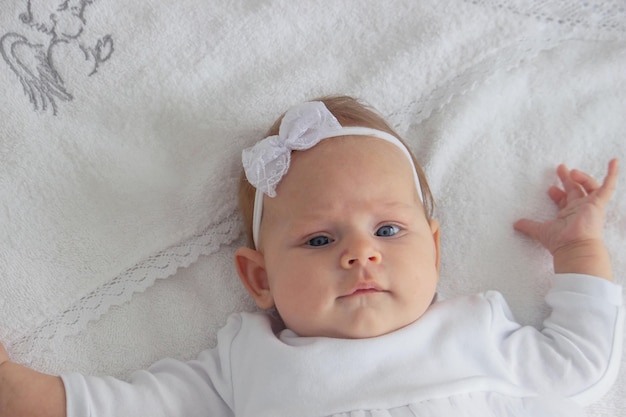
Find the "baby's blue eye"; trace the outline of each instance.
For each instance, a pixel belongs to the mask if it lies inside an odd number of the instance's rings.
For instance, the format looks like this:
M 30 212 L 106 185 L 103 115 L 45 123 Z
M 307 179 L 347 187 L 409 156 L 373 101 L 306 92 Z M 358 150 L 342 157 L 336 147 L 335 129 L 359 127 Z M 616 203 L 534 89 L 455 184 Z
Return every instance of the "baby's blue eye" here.
M 326 236 L 317 236 L 307 241 L 307 245 L 310 246 L 315 247 L 319 247 L 327 245 L 331 242 L 330 238 Z
M 391 225 L 386 225 L 381 227 L 376 231 L 375 235 L 381 237 L 389 237 L 393 236 L 399 232 L 399 228 L 395 226 Z

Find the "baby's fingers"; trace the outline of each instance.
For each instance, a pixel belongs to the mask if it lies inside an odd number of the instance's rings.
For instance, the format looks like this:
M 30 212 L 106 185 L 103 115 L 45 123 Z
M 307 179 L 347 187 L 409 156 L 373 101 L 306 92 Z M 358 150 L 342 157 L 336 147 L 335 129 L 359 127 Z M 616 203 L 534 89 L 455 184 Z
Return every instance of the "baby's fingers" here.
M 513 224 L 514 229 L 536 240 L 539 240 L 540 233 L 543 228 L 543 224 L 539 222 L 524 218 L 517 221 Z
M 563 163 L 557 167 L 557 174 L 561 181 L 563 186 L 564 194 L 566 197 L 561 205 L 567 204 L 567 201 L 577 198 L 585 197 L 587 194 L 587 190 L 580 183 L 576 181 L 572 178 L 572 174 L 576 170 L 569 170 Z
M 571 179 L 582 186 L 587 193 L 591 193 L 599 188 L 599 184 L 594 178 L 582 171 L 576 169 L 570 170 L 570 175 Z
M 607 174 L 603 181 L 602 185 L 597 189 L 596 194 L 601 203 L 605 204 L 610 200 L 614 192 L 616 187 L 619 169 L 619 161 L 616 159 L 612 159 L 609 163 L 608 170 Z
M 553 201 L 555 203 L 556 203 L 559 208 L 564 208 L 567 202 L 567 195 L 564 191 L 559 188 L 555 186 L 551 186 L 548 191 L 548 194 Z

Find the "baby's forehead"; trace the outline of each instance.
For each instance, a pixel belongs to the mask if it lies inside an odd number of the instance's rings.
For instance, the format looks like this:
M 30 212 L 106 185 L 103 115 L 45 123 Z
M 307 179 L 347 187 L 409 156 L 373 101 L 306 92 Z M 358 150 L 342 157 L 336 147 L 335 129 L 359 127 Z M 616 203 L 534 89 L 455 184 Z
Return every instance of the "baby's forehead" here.
M 328 139 L 324 140 L 314 147 L 305 151 L 294 151 L 291 156 L 291 162 L 289 170 L 278 186 L 277 191 L 282 188 L 301 188 L 304 183 L 309 187 L 329 187 L 340 186 L 350 182 L 355 183 L 367 180 L 373 186 L 381 182 L 385 184 L 409 181 L 414 188 L 413 173 L 413 168 L 410 161 L 397 146 L 380 139 L 361 136 L 348 136 Z
M 317 203 L 323 204 L 326 199 L 344 200 L 359 199 L 374 196 L 384 204 L 403 201 L 414 204 L 414 198 L 420 199 L 418 193 L 411 163 L 401 150 L 395 146 L 379 139 L 356 137 L 341 137 L 326 140 L 309 150 L 293 152 L 290 168 L 277 187 L 277 196 L 282 200 L 281 196 L 308 201 L 315 197 Z
M 405 158 L 402 151 L 395 145 L 384 140 L 378 138 L 367 136 L 341 136 L 324 139 L 315 146 L 306 150 L 292 152 L 292 164 L 297 164 L 298 160 L 316 159 L 325 160 L 331 159 L 339 163 L 354 161 L 355 159 L 362 160 L 379 160 L 383 157 L 397 160 Z M 410 167 L 409 161 L 405 160 L 399 165 Z M 362 169 L 367 169 L 367 166 L 363 166 Z

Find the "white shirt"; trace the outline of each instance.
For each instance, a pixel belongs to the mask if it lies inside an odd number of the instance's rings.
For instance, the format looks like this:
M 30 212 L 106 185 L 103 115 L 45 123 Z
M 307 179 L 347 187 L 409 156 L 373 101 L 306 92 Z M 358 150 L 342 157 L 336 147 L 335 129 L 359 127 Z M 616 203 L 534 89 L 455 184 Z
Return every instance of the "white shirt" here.
M 270 318 L 260 313 L 233 314 L 219 333 L 217 346 L 200 354 L 197 360 L 185 363 L 170 359 L 159 361 L 147 370 L 135 372 L 128 381 L 71 374 L 61 376 L 66 386 L 68 417 L 103 416 L 327 416 L 331 415 L 376 416 L 464 415 L 497 416 L 570 416 L 582 411 L 576 404 L 585 405 L 601 397 L 616 379 L 623 337 L 623 312 L 620 287 L 606 280 L 577 274 L 561 274 L 553 277 L 546 301 L 552 310 L 541 331 L 516 323 L 502 295 L 494 291 L 437 302 L 416 322 L 395 332 L 375 338 L 350 340 L 316 337 L 299 337 L 288 329 L 274 335 Z

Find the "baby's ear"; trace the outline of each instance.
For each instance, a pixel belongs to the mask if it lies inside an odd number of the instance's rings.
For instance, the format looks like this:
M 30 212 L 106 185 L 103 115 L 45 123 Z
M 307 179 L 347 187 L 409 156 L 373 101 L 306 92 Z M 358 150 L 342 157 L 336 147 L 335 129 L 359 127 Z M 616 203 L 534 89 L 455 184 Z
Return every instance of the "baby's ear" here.
M 240 247 L 235 253 L 235 263 L 238 274 L 243 284 L 256 303 L 258 307 L 265 310 L 274 307 L 274 302 L 267 277 L 263 255 L 259 252 L 250 248 L 244 247 Z

